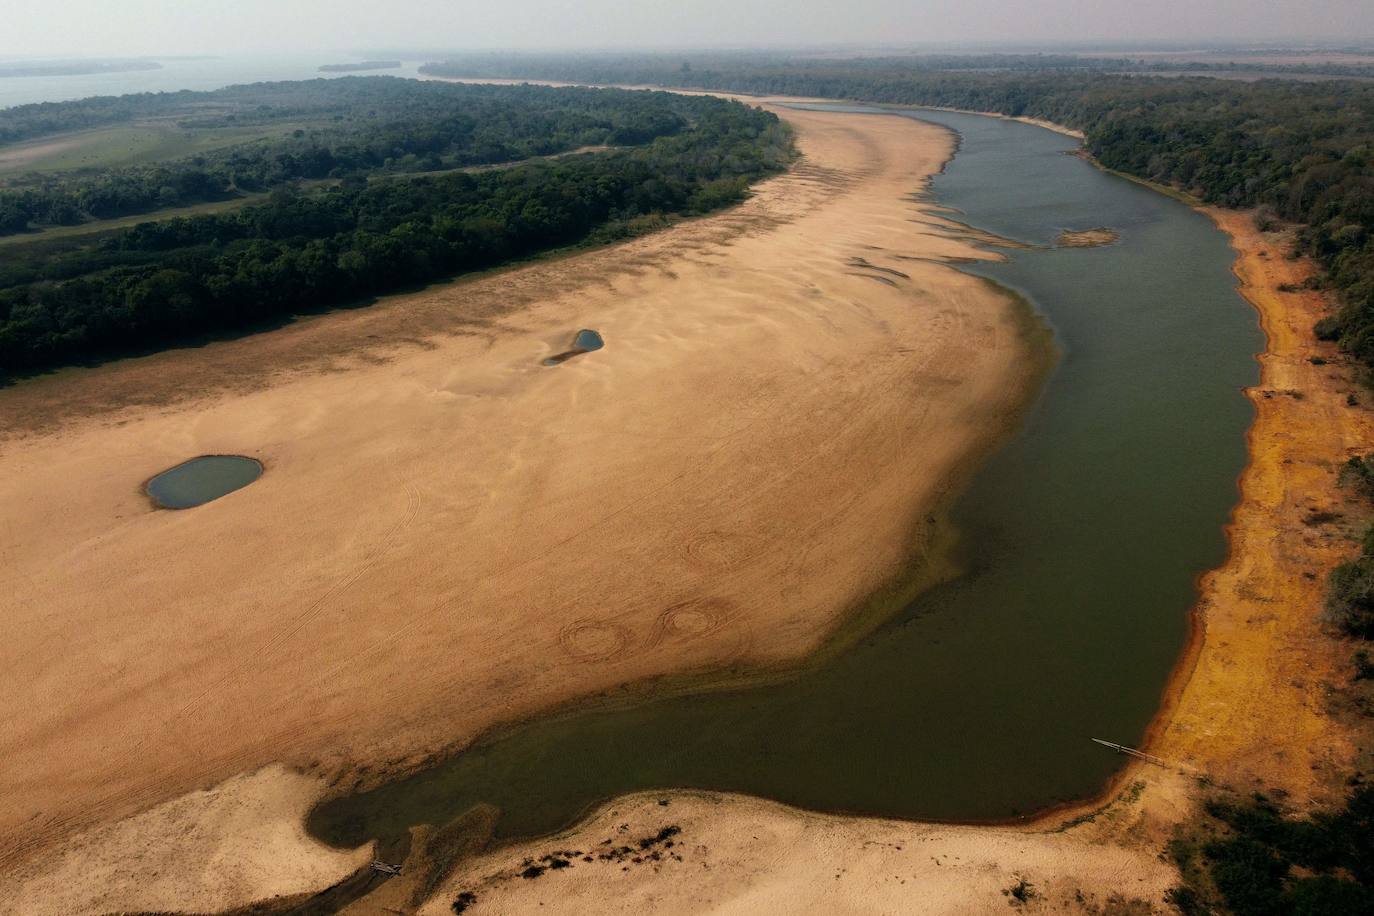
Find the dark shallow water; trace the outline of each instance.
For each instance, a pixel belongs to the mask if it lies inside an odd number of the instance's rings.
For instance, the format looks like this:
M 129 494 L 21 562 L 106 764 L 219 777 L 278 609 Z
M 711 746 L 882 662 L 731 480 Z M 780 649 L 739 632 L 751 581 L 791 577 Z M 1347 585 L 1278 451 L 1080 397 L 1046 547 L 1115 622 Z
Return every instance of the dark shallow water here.
M 555 366 L 576 356 L 604 348 L 604 340 L 597 331 L 589 329 L 578 330 L 570 349 L 543 360 L 543 366 Z
M 1224 559 L 1223 526 L 1235 501 L 1251 410 L 1240 389 L 1255 382 L 1261 338 L 1253 311 L 1235 292 L 1228 241 L 1208 220 L 1181 204 L 1064 154 L 1075 142 L 1041 128 L 977 116 L 924 112 L 916 115 L 960 131 L 963 147 L 931 191 L 974 226 L 1039 246 L 1050 246 L 1062 230 L 1110 226 L 1122 234 L 1119 243 L 1104 248 L 1013 251 L 1009 262 L 969 268 L 1021 293 L 1052 326 L 1063 356 L 1021 431 L 985 465 L 955 510 L 965 574 L 927 592 L 851 647 L 779 684 L 656 699 L 617 709 L 595 708 L 540 719 L 403 781 L 319 807 L 309 818 L 311 832 L 334 845 L 353 845 L 421 823 L 444 823 L 483 801 L 502 808 L 497 837 L 529 836 L 561 829 L 598 801 L 634 790 L 689 787 L 750 793 L 813 809 L 914 818 L 973 820 L 1011 817 L 1094 794 L 1122 763 L 1090 737 L 1136 744 L 1147 727 L 1184 640 L 1198 575 Z
M 186 509 L 211 501 L 250 484 L 261 476 L 263 466 L 254 459 L 238 456 L 214 455 L 195 458 L 167 470 L 149 480 L 146 486 L 148 494 L 163 508 Z

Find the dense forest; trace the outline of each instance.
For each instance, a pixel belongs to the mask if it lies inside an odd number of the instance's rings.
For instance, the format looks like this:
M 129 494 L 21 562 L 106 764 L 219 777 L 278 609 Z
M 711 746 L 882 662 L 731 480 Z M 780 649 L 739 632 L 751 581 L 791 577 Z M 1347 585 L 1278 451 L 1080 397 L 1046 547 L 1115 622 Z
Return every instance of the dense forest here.
M 180 159 L 128 168 L 32 173 L 0 181 L 0 236 L 49 225 L 66 225 L 224 199 L 246 192 L 261 192 L 300 180 L 339 178 L 380 171 L 434 171 L 555 154 L 589 145 L 633 145 L 681 131 L 687 120 L 673 105 L 646 93 L 604 93 L 576 87 L 557 91 L 517 86 L 482 86 L 385 78 L 348 78 L 238 86 L 213 92 L 164 93 L 22 106 L 0 111 L 0 141 L 29 139 L 82 127 L 173 121 L 178 127 L 203 130 L 282 127 L 281 135 Z
M 939 106 L 1048 119 L 1084 131 L 1087 149 L 1108 168 L 1188 191 L 1207 202 L 1229 207 L 1260 207 L 1262 218 L 1302 223 L 1301 246 L 1324 266 L 1343 306 L 1339 315 L 1319 330 L 1374 368 L 1374 83 L 1345 81 L 1306 82 L 1271 80 L 1248 83 L 1203 78 L 1131 76 L 1066 68 L 1059 58 L 1039 58 L 1041 67 L 1024 57 L 962 59 L 984 69 L 955 71 L 945 58 L 796 59 L 717 53 L 696 58 L 679 55 L 594 56 L 477 54 L 424 68 L 428 72 L 451 75 L 559 79 L 601 84 L 627 83 L 846 99 L 889 104 Z
M 597 139 L 626 144 L 628 148 L 536 161 L 508 169 L 450 172 L 371 182 L 354 173 L 324 187 L 278 187 L 264 204 L 227 212 L 166 219 L 104 234 L 7 244 L 0 262 L 0 369 L 12 374 L 174 342 L 192 335 L 237 328 L 494 265 L 581 241 L 619 238 L 671 214 L 703 213 L 742 199 L 750 182 L 783 167 L 791 155 L 790 138 L 774 115 L 722 99 L 620 90 L 571 90 L 525 87 L 484 87 L 473 107 L 451 114 L 474 124 L 467 136 L 497 134 L 529 151 L 545 149 L 536 124 L 559 129 L 567 146 Z M 414 127 L 420 137 L 430 132 L 422 121 Z M 428 84 L 408 82 L 428 97 Z

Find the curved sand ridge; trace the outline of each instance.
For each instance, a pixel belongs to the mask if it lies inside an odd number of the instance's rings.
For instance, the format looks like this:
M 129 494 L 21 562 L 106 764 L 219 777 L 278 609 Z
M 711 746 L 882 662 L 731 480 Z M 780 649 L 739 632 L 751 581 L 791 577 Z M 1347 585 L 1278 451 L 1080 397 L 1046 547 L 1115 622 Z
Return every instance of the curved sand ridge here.
M 788 111 L 805 159 L 735 210 L 607 250 L 547 261 L 300 323 L 273 333 L 37 381 L 0 393 L 0 481 L 8 662 L 0 673 L 10 709 L 0 736 L 0 897 L 26 913 L 230 908 L 291 887 L 307 893 L 345 875 L 357 862 L 306 842 L 263 861 L 254 829 L 202 830 L 222 790 L 176 798 L 276 763 L 367 785 L 504 722 L 662 673 L 795 661 L 815 649 L 843 618 L 930 546 L 926 517 L 1013 420 L 1038 372 L 1023 310 L 987 284 L 933 261 L 986 256 L 911 197 L 952 153 L 947 132 L 903 118 Z M 184 513 L 149 512 L 138 482 L 190 454 L 247 453 L 267 467 L 255 486 Z M 598 327 L 613 344 L 549 372 L 538 365 L 581 326 Z M 266 770 L 228 785 L 253 798 L 300 798 L 285 771 Z M 286 803 L 254 802 L 278 824 Z

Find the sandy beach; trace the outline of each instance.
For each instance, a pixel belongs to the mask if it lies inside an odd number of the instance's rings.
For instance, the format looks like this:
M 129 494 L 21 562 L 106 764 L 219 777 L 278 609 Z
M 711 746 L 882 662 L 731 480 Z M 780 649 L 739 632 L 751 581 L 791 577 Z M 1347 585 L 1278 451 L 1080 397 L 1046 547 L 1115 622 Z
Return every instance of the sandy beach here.
M 1203 577 L 1190 646 L 1176 669 L 1145 748 L 1165 764 L 1132 763 L 1098 798 L 1017 828 L 913 824 L 809 814 L 755 799 L 698 793 L 632 797 L 615 800 L 569 834 L 490 853 L 459 868 L 423 913 L 439 914 L 463 892 L 474 896 L 468 912 L 615 913 L 997 913 L 1013 903 L 1032 912 L 1137 913 L 1173 911 L 1165 896 L 1179 877 L 1160 854 L 1177 827 L 1195 817 L 1202 800 L 1218 791 L 1265 792 L 1303 811 L 1337 802 L 1345 795 L 1358 744 L 1349 724 L 1333 713 L 1333 688 L 1347 680 L 1350 648 L 1332 638 L 1319 621 L 1326 573 L 1351 553 L 1350 536 L 1340 525 L 1313 526 L 1313 512 L 1360 514 L 1337 483 L 1344 458 L 1367 451 L 1374 429 L 1368 409 L 1346 401 L 1360 392 L 1351 367 L 1333 345 L 1314 341 L 1311 326 L 1331 308 L 1322 293 L 1302 288 L 1315 267 L 1304 259 L 1290 259 L 1291 233 L 1260 233 L 1249 212 L 1201 208 L 1232 239 L 1240 291 L 1258 312 L 1266 338 L 1259 384 L 1246 392 L 1256 409 L 1225 565 Z M 667 828 L 677 828 L 671 849 L 637 847 Z M 530 864 L 548 866 L 551 857 L 567 859 L 571 867 L 523 877 Z M 623 860 L 601 854 L 627 843 L 633 853 Z M 590 850 L 591 861 L 565 855 Z
M 19 913 L 229 909 L 271 896 L 320 890 L 358 868 L 359 856 L 324 849 L 285 828 L 320 794 L 373 783 L 466 744 L 489 727 L 664 674 L 792 663 L 816 649 L 859 604 L 922 560 L 947 497 L 1009 428 L 1033 387 L 1045 345 L 1015 301 L 938 261 L 987 255 L 911 197 L 952 153 L 947 132 L 903 118 L 780 111 L 797 131 L 803 161 L 734 210 L 612 248 L 551 259 L 306 320 L 269 333 L 35 380 L 0 392 L 0 470 L 7 712 L 0 727 L 0 908 Z M 141 488 L 146 478 L 195 454 L 247 454 L 267 468 L 254 485 L 191 511 L 154 510 Z M 540 365 L 583 327 L 598 329 L 607 346 L 551 369 Z
M 906 198 L 950 153 L 945 133 L 906 119 L 781 111 L 797 128 L 804 161 L 735 211 L 612 249 L 548 261 L 303 322 L 269 335 L 59 376 L 1 393 L 0 501 L 24 509 L 5 518 L 6 588 L 22 614 L 6 686 L 25 701 L 4 726 L 3 897 L 10 912 L 219 909 L 313 893 L 353 873 L 371 853 L 328 850 L 304 836 L 301 816 L 324 793 L 378 780 L 503 722 L 665 672 L 790 662 L 815 649 L 850 611 L 930 543 L 926 518 L 1015 413 L 1033 364 L 1014 305 L 944 266 L 903 258 L 980 256 Z M 1159 912 L 1177 876 L 1159 850 L 1211 790 L 1266 790 L 1302 807 L 1339 798 L 1356 743 L 1328 706 L 1349 654 L 1317 622 L 1325 573 L 1350 551 L 1344 530 L 1308 524 L 1314 510 L 1340 510 L 1339 465 L 1374 439 L 1368 409 L 1347 404 L 1352 370 L 1309 330 L 1328 307 L 1320 293 L 1298 289 L 1312 265 L 1286 258 L 1290 237 L 1257 232 L 1248 213 L 1206 210 L 1233 241 L 1241 290 L 1258 311 L 1267 338 L 1227 562 L 1204 578 L 1193 634 L 1145 747 L 1166 765 L 1133 764 L 1097 799 L 1019 827 L 946 826 L 820 815 L 746 797 L 688 791 L 613 799 L 566 833 L 462 860 L 430 896 L 436 859 L 418 832 L 405 873 L 347 911 L 447 913 L 462 894 L 470 913 L 864 913 Z M 242 492 L 188 514 L 150 511 L 138 482 L 192 453 L 234 450 L 263 460 L 268 475 Z M 537 365 L 584 326 L 601 330 L 608 347 L 548 371 Z

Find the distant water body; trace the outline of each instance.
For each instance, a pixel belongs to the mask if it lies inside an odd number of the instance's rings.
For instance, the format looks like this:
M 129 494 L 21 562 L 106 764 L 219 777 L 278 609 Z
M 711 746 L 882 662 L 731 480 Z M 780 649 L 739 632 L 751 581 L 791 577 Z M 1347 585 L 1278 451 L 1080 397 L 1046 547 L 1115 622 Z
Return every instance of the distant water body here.
M 208 91 L 236 84 L 270 81 L 341 77 L 356 74 L 319 72 L 321 65 L 354 62 L 347 55 L 322 53 L 314 55 L 231 57 L 204 59 L 159 60 L 162 69 L 96 74 L 0 78 L 0 108 L 40 102 L 56 102 L 90 97 L 187 90 Z M 401 68 L 379 71 L 377 75 L 416 77 L 423 60 L 403 61 Z

